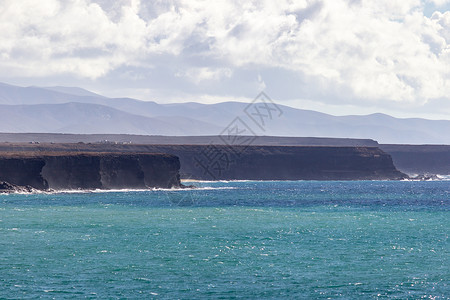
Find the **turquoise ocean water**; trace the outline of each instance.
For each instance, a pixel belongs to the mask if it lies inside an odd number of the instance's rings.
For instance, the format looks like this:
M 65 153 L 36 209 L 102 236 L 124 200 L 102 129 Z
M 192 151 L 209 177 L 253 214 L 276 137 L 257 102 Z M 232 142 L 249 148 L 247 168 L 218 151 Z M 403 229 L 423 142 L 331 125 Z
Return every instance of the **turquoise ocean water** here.
M 450 299 L 450 181 L 411 182 L 360 181 L 350 182 L 197 182 L 198 189 L 178 191 L 137 191 L 19 195 L 0 195 L 0 299 L 35 298 L 92 298 L 219 299 L 237 298 L 356 299 Z

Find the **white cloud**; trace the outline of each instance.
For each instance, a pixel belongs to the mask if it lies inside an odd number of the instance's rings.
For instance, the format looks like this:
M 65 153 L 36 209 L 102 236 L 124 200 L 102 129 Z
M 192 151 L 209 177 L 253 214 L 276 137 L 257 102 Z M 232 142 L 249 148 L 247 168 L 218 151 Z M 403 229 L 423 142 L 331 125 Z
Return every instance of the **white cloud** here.
M 439 7 L 439 6 L 443 6 L 447 4 L 450 4 L 450 0 L 427 0 L 430 2 Z
M 175 74 L 178 77 L 185 77 L 197 84 L 204 81 L 216 81 L 220 80 L 224 78 L 230 78 L 232 74 L 231 69 L 227 68 L 222 68 L 214 69 L 206 67 L 201 68 L 192 68 L 185 71 L 181 71 Z
M 2 70 L 7 73 L 43 76 L 58 73 L 73 73 L 79 76 L 94 78 L 105 75 L 109 71 L 116 67 L 126 63 L 133 62 L 134 58 L 145 46 L 144 41 L 147 33 L 146 23 L 137 16 L 136 7 L 132 5 L 121 7 L 121 16 L 118 22 L 113 22 L 98 4 L 80 0 L 59 2 L 55 0 L 32 1 L 3 1 L 0 13 L 0 51 L 2 59 L 0 65 L 8 67 Z
M 204 95 L 205 82 L 226 82 L 239 94 L 246 85 L 252 88 L 266 86 L 290 99 L 308 98 L 316 101 L 343 102 L 353 104 L 375 104 L 420 106 L 435 99 L 449 99 L 450 89 L 450 12 L 436 12 L 429 18 L 422 13 L 426 4 L 431 3 L 437 6 L 449 5 L 450 0 L 333 0 L 227 1 L 179 0 L 146 2 L 122 0 L 111 6 L 109 1 L 73 0 L 69 1 L 43 0 L 38 2 L 31 0 L 3 0 L 0 9 L 0 76 L 48 76 L 58 74 L 72 74 L 93 79 L 106 77 L 119 68 L 135 67 L 152 68 L 153 72 L 171 73 L 176 80 L 186 80 L 180 92 L 197 92 Z M 272 70 L 282 78 L 261 77 L 261 70 Z M 276 82 L 289 82 L 277 91 Z M 259 84 L 255 84 L 255 77 L 259 75 Z

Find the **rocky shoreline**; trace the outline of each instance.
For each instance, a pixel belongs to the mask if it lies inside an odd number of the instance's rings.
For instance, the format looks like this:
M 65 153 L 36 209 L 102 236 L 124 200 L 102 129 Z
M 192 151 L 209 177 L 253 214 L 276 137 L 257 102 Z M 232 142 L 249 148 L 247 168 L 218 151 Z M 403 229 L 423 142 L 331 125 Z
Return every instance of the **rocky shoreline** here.
M 40 191 L 28 185 L 26 186 L 20 186 L 3 181 L 0 181 L 0 194 L 8 193 L 6 194 L 13 193 L 36 193 Z

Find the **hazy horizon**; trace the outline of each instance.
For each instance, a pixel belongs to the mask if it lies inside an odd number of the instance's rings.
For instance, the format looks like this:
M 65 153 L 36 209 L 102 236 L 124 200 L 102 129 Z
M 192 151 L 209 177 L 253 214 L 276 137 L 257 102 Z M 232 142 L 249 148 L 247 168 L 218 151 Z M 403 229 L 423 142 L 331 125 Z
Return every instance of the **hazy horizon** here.
M 231 102 L 201 105 L 196 103 L 162 104 L 155 102 L 138 101 L 130 98 L 107 98 L 79 88 L 50 87 L 44 88 L 35 87 L 27 88 L 0 84 L 0 106 L 3 116 L 0 121 L 1 132 L 20 133 L 135 134 L 151 135 L 188 136 L 228 134 L 257 136 L 268 135 L 275 136 L 353 138 L 372 139 L 381 143 L 408 144 L 450 144 L 450 121 L 446 120 L 439 121 L 416 118 L 402 119 L 380 114 L 337 116 L 322 113 L 312 110 L 297 109 L 274 102 L 263 93 L 253 102 Z

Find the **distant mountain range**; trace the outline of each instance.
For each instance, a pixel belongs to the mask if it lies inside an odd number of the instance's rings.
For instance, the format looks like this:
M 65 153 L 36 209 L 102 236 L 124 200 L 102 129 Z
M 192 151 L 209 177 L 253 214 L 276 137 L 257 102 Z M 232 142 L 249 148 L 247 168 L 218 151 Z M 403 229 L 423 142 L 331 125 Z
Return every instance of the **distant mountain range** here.
M 244 111 L 249 103 L 227 102 L 215 104 L 186 103 L 168 104 L 160 104 L 150 101 L 144 101 L 128 98 L 108 98 L 80 88 L 72 87 L 21 87 L 0 83 L 0 132 L 23 133 L 123 134 L 195 136 L 196 135 L 217 135 L 223 132 L 237 116 L 256 135 L 352 138 L 372 139 L 385 144 L 450 144 L 450 120 L 437 121 L 415 118 L 401 119 L 382 114 L 375 114 L 360 116 L 334 116 L 314 111 L 298 109 L 282 105 L 277 107 L 282 114 L 269 120 L 263 130 L 246 115 Z

